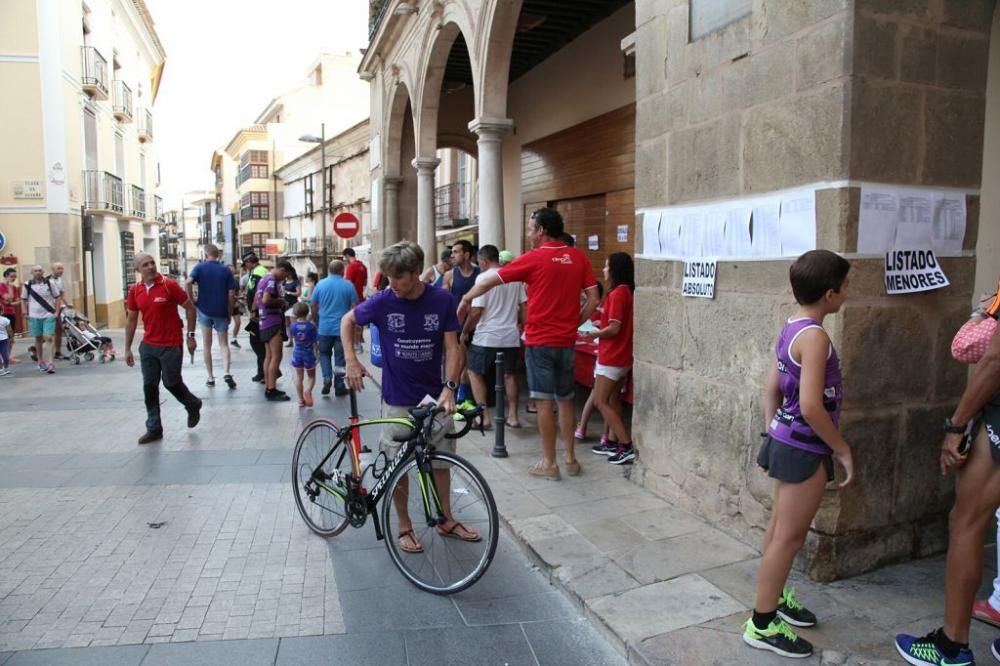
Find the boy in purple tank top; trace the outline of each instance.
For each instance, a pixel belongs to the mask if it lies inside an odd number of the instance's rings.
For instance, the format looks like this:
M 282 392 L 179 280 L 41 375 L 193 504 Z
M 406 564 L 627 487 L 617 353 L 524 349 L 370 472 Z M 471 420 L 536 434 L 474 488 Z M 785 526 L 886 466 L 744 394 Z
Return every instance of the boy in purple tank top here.
M 831 251 L 815 250 L 801 255 L 790 268 L 790 281 L 799 309 L 783 326 L 775 345 L 775 356 L 765 382 L 765 418 L 769 426 L 756 462 L 776 481 L 772 514 L 764 537 L 753 616 L 745 622 L 743 640 L 754 648 L 769 650 L 783 656 L 800 658 L 812 655 L 812 644 L 796 635 L 790 626 L 814 627 L 817 618 L 799 603 L 793 590 L 785 586 L 793 560 L 803 544 L 828 482 L 833 480 L 833 458 L 843 466 L 846 475 L 838 487 L 847 486 L 854 478 L 852 451 L 838 430 L 842 389 L 839 359 L 822 324 L 826 316 L 838 312 L 846 299 L 850 263 Z

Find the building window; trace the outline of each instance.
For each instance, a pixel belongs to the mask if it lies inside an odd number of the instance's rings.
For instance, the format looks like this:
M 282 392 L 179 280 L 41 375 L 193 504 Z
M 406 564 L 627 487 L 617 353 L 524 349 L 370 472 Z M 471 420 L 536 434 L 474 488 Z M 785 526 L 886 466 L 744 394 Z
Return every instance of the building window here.
M 690 41 L 694 41 L 750 15 L 752 10 L 753 0 L 690 0 L 689 16 L 690 20 L 689 30 L 690 34 Z
M 241 219 L 246 220 L 256 219 L 261 220 L 266 220 L 270 217 L 269 213 L 270 193 L 266 192 L 249 192 L 242 195 L 241 200 Z

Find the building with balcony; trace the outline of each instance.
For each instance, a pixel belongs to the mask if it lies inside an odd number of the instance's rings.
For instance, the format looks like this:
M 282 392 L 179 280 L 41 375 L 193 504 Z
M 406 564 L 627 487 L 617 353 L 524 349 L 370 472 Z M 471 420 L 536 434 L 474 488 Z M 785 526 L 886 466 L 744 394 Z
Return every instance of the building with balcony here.
M 992 0 L 941 2 L 689 0 L 452 0 L 376 0 L 371 3 L 371 39 L 358 73 L 370 83 L 374 244 L 416 238 L 433 262 L 439 210 L 456 192 L 436 190 L 440 148 L 460 147 L 478 159 L 478 241 L 519 251 L 531 211 L 544 205 L 558 209 L 597 270 L 614 250 L 637 255 L 633 435 L 639 453 L 632 479 L 744 537 L 759 534 L 767 522 L 772 490 L 754 464 L 757 434 L 766 427 L 759 396 L 780 321 L 792 311 L 788 266 L 804 249 L 823 248 L 849 255 L 852 262 L 850 299 L 829 327 L 848 385 L 841 426 L 863 468 L 858 485 L 825 497 L 799 561 L 813 577 L 830 579 L 940 550 L 945 542 L 949 484 L 934 477 L 941 431 L 930 426 L 949 414 L 968 376 L 949 356 L 948 344 L 976 292 L 996 287 L 995 253 L 1000 245 L 1000 46 L 1000 10 Z M 886 295 L 884 250 L 931 244 L 931 226 L 950 287 L 917 295 Z M 686 298 L 681 293 L 686 259 L 718 260 L 714 299 Z M 871 221 L 883 200 L 873 183 L 912 188 L 887 199 L 900 202 L 893 222 Z M 914 206 L 911 195 L 921 202 L 953 200 L 960 222 L 938 204 Z M 907 234 L 917 218 L 921 241 Z
M 236 167 L 235 188 L 237 238 L 240 254 L 253 250 L 267 264 L 274 260 L 273 251 L 284 242 L 283 182 L 274 175 L 277 169 L 311 149 L 310 143 L 301 141 L 300 137 L 309 134 L 318 136 L 324 122 L 331 135 L 344 131 L 368 117 L 369 93 L 367 84 L 357 78 L 356 72 L 360 57 L 354 54 L 321 54 L 309 67 L 305 84 L 272 99 L 255 120 L 254 124 L 240 129 L 221 152 Z M 213 156 L 213 170 L 218 184 L 228 165 Z M 221 189 L 224 207 L 228 206 L 225 189 L 229 185 L 223 175 Z
M 125 320 L 125 293 L 136 277 L 131 263 L 136 252 L 145 250 L 159 257 L 159 234 L 156 165 L 152 129 L 152 111 L 165 55 L 144 0 L 89 0 L 75 3 L 46 0 L 10 0 L 0 3 L 0 75 L 7 112 L 0 126 L 0 140 L 8 157 L 0 162 L 0 229 L 8 240 L 2 254 L 18 266 L 23 278 L 32 264 L 49 265 L 57 260 L 66 266 L 67 292 L 99 325 L 122 326 Z
M 369 124 L 367 120 L 325 141 L 326 172 L 325 181 L 321 167 L 321 149 L 318 144 L 307 152 L 278 169 L 275 175 L 281 181 L 284 194 L 283 219 L 281 232 L 285 241 L 284 254 L 302 274 L 311 271 L 323 275 L 326 271 L 322 264 L 324 241 L 326 246 L 328 260 L 339 257 L 344 248 L 350 246 L 356 249 L 361 260 L 367 255 L 370 239 Z M 351 239 L 342 239 L 334 233 L 331 225 L 333 217 L 344 212 L 354 213 L 362 223 L 359 234 Z M 326 226 L 325 242 L 323 231 L 324 222 Z M 324 181 L 326 185 L 325 196 L 323 190 Z
M 181 274 L 180 262 L 181 256 L 181 246 L 183 239 L 178 211 L 172 210 L 163 213 L 159 226 L 160 232 L 159 246 L 160 250 L 159 268 L 161 273 L 177 279 Z

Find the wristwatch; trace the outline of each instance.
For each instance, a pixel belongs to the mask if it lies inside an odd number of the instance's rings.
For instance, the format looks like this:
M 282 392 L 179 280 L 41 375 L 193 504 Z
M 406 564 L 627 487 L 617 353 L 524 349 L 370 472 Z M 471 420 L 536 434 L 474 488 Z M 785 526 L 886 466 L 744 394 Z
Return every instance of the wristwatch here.
M 190 331 L 187 333 L 187 337 L 192 339 L 196 337 L 196 333 L 194 331 Z
M 967 429 L 967 424 L 957 425 L 953 423 L 950 417 L 945 419 L 944 426 L 944 432 L 951 434 L 964 434 Z
M 451 380 L 447 380 L 444 384 L 445 388 L 449 389 L 454 392 L 458 390 L 458 386 L 457 382 Z

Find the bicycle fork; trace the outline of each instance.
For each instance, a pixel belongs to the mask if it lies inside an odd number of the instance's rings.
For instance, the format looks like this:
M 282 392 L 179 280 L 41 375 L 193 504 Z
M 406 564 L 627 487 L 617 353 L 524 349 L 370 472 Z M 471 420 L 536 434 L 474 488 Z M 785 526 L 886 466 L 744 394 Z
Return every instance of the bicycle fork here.
M 430 527 L 435 527 L 439 525 L 444 525 L 447 521 L 437 489 L 432 467 L 429 461 L 425 460 L 418 463 L 418 477 L 423 507 L 424 508 L 426 524 Z

